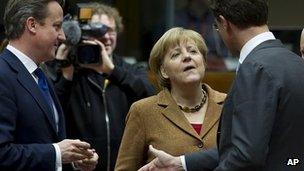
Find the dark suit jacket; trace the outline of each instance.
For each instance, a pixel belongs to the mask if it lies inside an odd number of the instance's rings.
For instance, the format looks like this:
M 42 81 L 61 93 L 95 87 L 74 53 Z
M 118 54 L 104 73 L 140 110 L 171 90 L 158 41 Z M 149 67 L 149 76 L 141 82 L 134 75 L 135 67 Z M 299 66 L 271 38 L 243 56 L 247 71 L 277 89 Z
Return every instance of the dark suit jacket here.
M 47 170 L 54 171 L 56 157 L 55 150 L 52 144 L 61 140 L 65 137 L 64 119 L 61 108 L 55 95 L 50 83 L 50 92 L 54 100 L 59 116 L 59 130 L 57 133 L 52 113 L 37 84 L 29 72 L 17 57 L 8 50 L 4 50 L 0 57 L 0 170 Z
M 214 149 L 210 151 L 186 155 L 186 164 L 189 171 L 199 170 L 234 171 L 304 171 L 304 137 L 302 134 L 304 127 L 304 63 L 303 59 L 284 48 L 280 41 L 276 40 L 270 40 L 258 45 L 248 56 L 240 67 L 237 74 L 229 94 L 226 99 L 221 117 L 221 123 L 219 128 L 218 141 L 218 151 Z M 293 165 L 289 162 L 298 159 L 300 163 Z

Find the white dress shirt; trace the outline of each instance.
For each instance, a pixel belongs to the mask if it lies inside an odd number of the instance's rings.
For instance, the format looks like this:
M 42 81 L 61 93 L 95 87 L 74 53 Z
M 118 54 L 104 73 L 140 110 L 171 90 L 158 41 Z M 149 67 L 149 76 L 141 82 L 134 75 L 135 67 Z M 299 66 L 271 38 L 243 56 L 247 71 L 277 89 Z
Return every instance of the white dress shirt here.
M 239 62 L 241 65 L 251 51 L 260 44 L 268 40 L 274 40 L 275 38 L 272 32 L 265 32 L 260 34 L 259 34 L 248 41 L 245 44 L 242 48 L 240 52 Z

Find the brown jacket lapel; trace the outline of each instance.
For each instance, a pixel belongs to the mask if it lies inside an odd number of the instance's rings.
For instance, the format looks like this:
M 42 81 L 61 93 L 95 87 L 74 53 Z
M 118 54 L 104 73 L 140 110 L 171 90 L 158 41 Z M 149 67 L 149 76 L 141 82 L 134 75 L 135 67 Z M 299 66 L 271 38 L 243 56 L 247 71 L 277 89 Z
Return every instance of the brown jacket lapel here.
M 158 105 L 163 106 L 162 114 L 174 124 L 180 128 L 182 130 L 186 132 L 190 135 L 200 140 L 210 131 L 220 118 L 221 106 L 222 102 L 223 104 L 223 99 L 225 99 L 225 95 L 221 93 L 221 94 L 217 93 L 208 86 L 209 85 L 204 84 L 203 87 L 207 92 L 208 94 L 208 105 L 203 125 L 202 130 L 200 135 L 197 134 L 187 119 L 178 107 L 178 106 L 172 97 L 169 91 L 169 90 L 166 89 L 158 94 Z M 204 124 L 207 123 L 209 124 Z

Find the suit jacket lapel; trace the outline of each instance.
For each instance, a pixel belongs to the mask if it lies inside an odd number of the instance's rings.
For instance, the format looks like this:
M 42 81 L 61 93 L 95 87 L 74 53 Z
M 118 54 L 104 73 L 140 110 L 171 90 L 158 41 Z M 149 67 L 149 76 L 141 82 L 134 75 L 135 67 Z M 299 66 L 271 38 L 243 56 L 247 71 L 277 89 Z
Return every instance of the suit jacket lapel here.
M 31 75 L 25 67 L 17 57 L 9 51 L 5 50 L 6 55 L 3 56 L 4 58 L 12 68 L 13 69 L 17 72 L 17 78 L 21 85 L 27 90 L 29 94 L 31 94 L 46 116 L 46 117 L 48 121 L 55 133 L 57 132 L 56 129 L 53 113 L 48 106 L 48 105 L 37 84 Z
M 221 104 L 223 103 L 224 99 L 223 97 L 217 97 L 214 90 L 211 89 L 208 85 L 204 84 L 204 90 L 206 90 L 208 95 L 208 104 L 204 120 L 201 132 L 200 135 L 203 139 L 214 126 L 220 118 L 221 108 Z
M 61 106 L 59 102 L 59 100 L 54 90 L 54 87 L 50 80 L 47 77 L 48 87 L 49 85 L 49 90 L 54 102 L 56 108 L 58 113 L 58 120 L 59 118 L 58 125 L 58 135 L 60 139 L 64 139 L 66 137 L 65 122 L 63 111 Z
M 187 119 L 182 112 L 181 112 L 176 103 L 173 99 L 169 91 L 167 90 L 168 89 L 164 90 L 158 94 L 158 105 L 163 106 L 162 114 L 168 119 L 175 125 L 185 132 L 198 139 L 200 139 L 200 138 L 195 131 L 188 121 Z

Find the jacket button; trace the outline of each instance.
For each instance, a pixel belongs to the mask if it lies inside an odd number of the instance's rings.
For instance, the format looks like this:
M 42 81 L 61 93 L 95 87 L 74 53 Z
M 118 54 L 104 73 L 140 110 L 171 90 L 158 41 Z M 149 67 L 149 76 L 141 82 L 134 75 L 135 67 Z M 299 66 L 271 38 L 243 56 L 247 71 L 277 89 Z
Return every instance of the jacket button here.
M 198 144 L 197 147 L 199 148 L 203 148 L 204 144 L 202 142 Z

